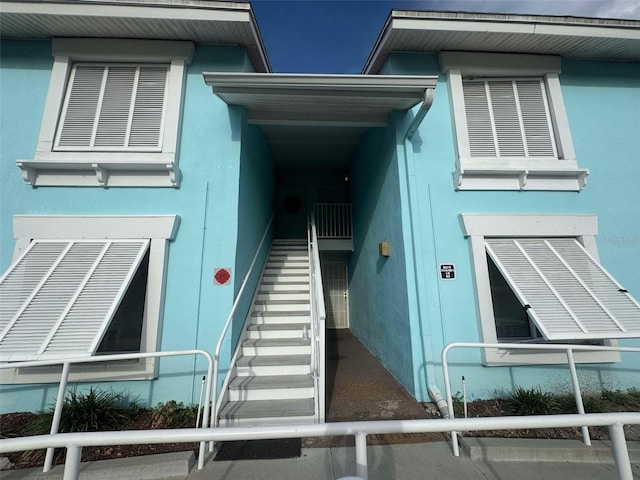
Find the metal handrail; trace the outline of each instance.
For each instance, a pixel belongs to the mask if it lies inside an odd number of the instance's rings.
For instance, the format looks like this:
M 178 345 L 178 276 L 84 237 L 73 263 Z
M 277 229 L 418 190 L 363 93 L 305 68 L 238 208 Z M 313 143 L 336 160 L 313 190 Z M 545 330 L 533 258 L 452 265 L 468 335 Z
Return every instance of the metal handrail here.
M 352 207 L 351 203 L 315 203 L 313 206 L 313 215 L 317 224 L 318 234 L 318 238 L 327 239 L 351 239 L 353 236 Z
M 219 357 L 223 341 L 230 326 L 245 289 L 252 274 L 256 262 L 268 233 L 275 217 L 275 210 L 274 210 L 263 234 L 250 265 L 235 299 L 216 346 L 213 357 L 213 381 L 211 387 L 212 408 L 213 412 L 211 419 L 211 427 L 218 427 L 218 406 L 217 397 L 219 369 Z
M 511 350 L 515 349 L 526 350 L 537 350 L 558 351 L 565 352 L 571 376 L 578 415 L 586 415 L 583 402 L 574 359 L 573 355 L 573 351 L 606 351 L 629 352 L 640 352 L 640 348 L 632 347 L 606 346 L 582 345 L 552 344 L 532 344 L 510 343 L 482 343 L 459 342 L 446 345 L 441 355 L 446 394 L 450 418 L 454 418 L 453 399 L 452 397 L 447 356 L 448 352 L 454 348 L 494 348 L 504 350 Z M 451 431 L 452 447 L 455 456 L 459 456 L 459 447 L 457 439 L 457 431 Z M 583 440 L 586 445 L 591 445 L 591 442 L 587 424 L 581 425 Z
M 463 419 L 432 419 L 349 422 L 262 427 L 229 427 L 213 429 L 192 429 L 70 433 L 16 438 L 0 440 L 0 454 L 51 447 L 67 449 L 63 480 L 78 480 L 82 447 L 91 446 L 134 444 L 183 443 L 292 438 L 304 437 L 355 436 L 356 475 L 365 480 L 368 476 L 366 435 L 381 434 L 444 432 L 459 430 L 470 431 L 577 427 L 581 425 L 609 427 L 612 451 L 619 480 L 634 480 L 624 433 L 624 425 L 640 425 L 640 413 L 632 412 L 610 413 L 504 417 L 482 417 Z
M 0 363 L 0 369 L 12 369 L 63 365 L 50 431 L 50 435 L 58 434 L 65 393 L 72 364 L 81 364 L 142 359 L 192 355 L 202 355 L 208 363 L 206 379 L 205 406 L 209 406 L 209 396 L 213 367 L 213 360 L 210 354 L 203 350 L 194 349 L 188 350 L 161 352 L 152 352 L 106 355 L 82 358 L 56 359 L 18 362 Z M 44 474 L 51 469 L 53 462 L 54 448 L 47 448 L 43 469 Z M 197 469 L 202 469 L 204 465 L 204 456 L 205 442 L 201 442 Z M 202 428 L 207 428 L 209 421 L 209 408 L 204 408 Z
M 314 380 L 315 416 L 318 423 L 323 423 L 325 416 L 325 370 L 324 366 L 325 348 L 325 331 L 326 313 L 319 255 L 318 240 L 314 213 L 311 211 L 309 220 L 308 237 L 309 265 L 311 321 L 311 369 Z

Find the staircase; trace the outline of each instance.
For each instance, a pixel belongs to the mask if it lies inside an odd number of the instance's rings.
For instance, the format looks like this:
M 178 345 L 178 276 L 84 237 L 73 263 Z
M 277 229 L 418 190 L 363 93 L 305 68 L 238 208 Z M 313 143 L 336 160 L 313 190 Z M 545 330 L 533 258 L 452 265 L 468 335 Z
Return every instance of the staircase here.
M 240 345 L 238 354 L 219 415 L 219 426 L 256 425 L 272 425 L 292 423 L 313 423 L 315 411 L 313 378 L 311 374 L 311 355 L 309 261 L 306 240 L 274 240 L 256 299 L 252 307 L 250 324 Z

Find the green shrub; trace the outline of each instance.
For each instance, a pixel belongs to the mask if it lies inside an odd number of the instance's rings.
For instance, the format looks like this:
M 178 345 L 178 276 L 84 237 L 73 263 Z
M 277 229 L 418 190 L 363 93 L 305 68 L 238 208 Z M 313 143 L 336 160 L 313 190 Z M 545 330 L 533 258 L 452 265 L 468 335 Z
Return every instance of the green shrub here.
M 131 403 L 126 395 L 111 391 L 100 391 L 91 387 L 88 393 L 78 392 L 75 388 L 66 395 L 63 402 L 59 428 L 59 433 L 115 430 L 120 429 L 129 420 L 128 408 Z M 28 434 L 37 435 L 49 433 L 53 417 L 54 406 L 47 411 L 43 413 L 28 426 Z
M 163 404 L 159 404 L 152 410 L 152 423 L 151 428 L 155 429 L 166 428 L 170 428 L 191 427 L 195 426 L 197 411 L 197 407 L 187 407 L 181 402 L 177 402 L 172 400 Z
M 558 413 L 559 407 L 557 400 L 551 394 L 543 392 L 539 387 L 527 389 L 516 386 L 514 393 L 508 398 L 504 400 L 503 408 L 506 413 L 514 415 L 542 415 Z

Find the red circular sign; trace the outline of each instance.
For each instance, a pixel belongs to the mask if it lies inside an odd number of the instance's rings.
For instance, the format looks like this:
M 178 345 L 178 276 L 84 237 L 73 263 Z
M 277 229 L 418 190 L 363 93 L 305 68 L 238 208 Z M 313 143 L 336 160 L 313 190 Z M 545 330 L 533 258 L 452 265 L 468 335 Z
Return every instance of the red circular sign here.
M 224 284 L 228 282 L 231 276 L 228 270 L 221 268 L 214 275 L 216 282 L 220 284 Z

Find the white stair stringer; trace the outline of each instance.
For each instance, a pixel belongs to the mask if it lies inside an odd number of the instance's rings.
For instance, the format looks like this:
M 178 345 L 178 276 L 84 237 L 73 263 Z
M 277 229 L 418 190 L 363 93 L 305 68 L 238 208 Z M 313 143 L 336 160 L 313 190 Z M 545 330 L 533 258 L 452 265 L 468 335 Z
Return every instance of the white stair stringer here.
M 307 245 L 305 240 L 275 240 L 269 255 L 250 315 L 250 320 L 238 349 L 224 397 L 225 401 L 219 411 L 219 426 L 274 425 L 308 423 L 315 422 L 314 382 L 311 369 L 311 341 L 309 269 Z

